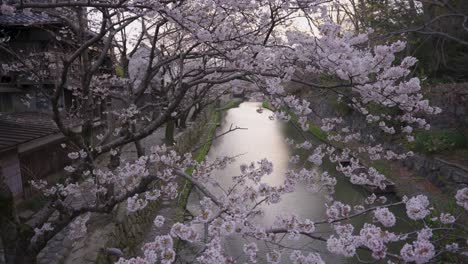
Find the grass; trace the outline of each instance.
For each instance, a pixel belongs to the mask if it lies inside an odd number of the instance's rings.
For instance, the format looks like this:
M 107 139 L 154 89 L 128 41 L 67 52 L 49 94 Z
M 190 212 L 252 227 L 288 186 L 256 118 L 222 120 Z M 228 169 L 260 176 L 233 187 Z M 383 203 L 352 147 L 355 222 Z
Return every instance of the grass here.
M 468 147 L 468 136 L 463 133 L 463 132 L 455 130 L 441 130 L 439 131 L 416 131 L 414 134 L 415 142 L 408 143 L 407 147 L 412 150 L 423 153 L 428 154 L 441 153 L 439 152 L 461 149 Z
M 462 155 L 464 158 L 468 158 L 468 149 L 464 149 L 463 151 L 462 149 Z

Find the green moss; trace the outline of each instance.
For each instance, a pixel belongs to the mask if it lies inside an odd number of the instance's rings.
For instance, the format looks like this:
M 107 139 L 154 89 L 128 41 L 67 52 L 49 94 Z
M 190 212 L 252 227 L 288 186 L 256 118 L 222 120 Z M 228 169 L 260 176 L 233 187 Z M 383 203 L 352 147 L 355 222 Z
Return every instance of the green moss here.
M 320 129 L 320 127 L 309 121 L 308 126 L 309 124 L 308 132 L 309 132 L 313 135 L 319 139 L 323 141 L 327 141 L 327 137 L 328 137 L 327 133 Z M 297 115 L 290 110 L 291 109 L 284 108 L 280 110 L 285 112 L 291 117 L 291 121 L 295 123 L 297 126 L 298 122 L 298 118 Z M 264 101 L 261 106 L 272 111 L 276 111 L 271 105 L 268 101 Z
M 203 137 L 202 142 L 206 141 L 208 141 L 202 145 L 195 154 L 195 160 L 199 162 L 204 161 L 207 154 L 211 146 L 212 141 L 210 141 L 215 135 L 216 127 L 217 129 L 217 124 L 219 124 L 221 120 L 221 114 L 219 111 L 215 111 L 217 112 L 213 113 L 212 117 L 209 123 L 209 127 L 208 128 L 204 138 Z
M 322 131 L 317 125 L 310 123 L 309 122 L 309 127 L 308 131 L 318 138 L 322 140 L 322 141 L 326 141 L 328 136 L 326 132 Z
M 116 65 L 115 68 L 115 72 L 118 77 L 124 77 L 125 74 L 124 71 L 123 67 L 119 65 Z
M 221 108 L 217 111 L 223 111 L 233 108 L 238 107 L 243 101 L 240 99 L 236 99 L 232 100 L 227 103 Z
M 208 127 L 204 137 L 200 139 L 200 142 L 206 142 L 198 149 L 194 155 L 194 159 L 198 162 L 204 161 L 208 153 L 212 143 L 211 139 L 215 136 L 217 126 L 221 121 L 222 116 L 220 112 L 233 108 L 238 107 L 242 100 L 235 99 L 228 102 L 222 107 L 218 110 L 213 113 L 209 122 L 208 123 Z
M 19 236 L 25 240 L 30 239 L 33 237 L 34 233 L 35 233 L 33 228 L 26 224 L 22 223 L 18 225 Z
M 201 162 L 205 160 L 208 153 L 211 147 L 212 142 L 211 140 L 215 135 L 217 126 L 221 121 L 222 115 L 221 117 L 221 112 L 238 106 L 243 101 L 239 100 L 232 100 L 228 102 L 222 107 L 218 110 L 213 112 L 209 121 L 207 130 L 199 140 L 199 142 L 207 142 L 200 146 L 194 154 L 194 158 L 197 162 Z M 191 183 L 187 181 L 184 181 L 184 188 L 181 194 L 181 198 L 179 201 L 179 207 L 184 208 L 188 200 L 189 195 L 192 187 Z M 194 168 L 192 167 L 186 170 L 186 173 L 190 175 L 193 173 Z
M 377 160 L 379 161 L 374 161 L 370 163 L 371 167 L 375 168 L 378 172 L 386 176 L 388 176 L 389 175 L 391 170 L 385 162 L 381 160 Z
M 208 127 L 205 133 L 202 133 L 203 137 L 199 138 L 199 142 L 205 142 L 194 154 L 194 158 L 197 162 L 201 162 L 205 160 L 208 153 L 211 147 L 212 142 L 211 140 L 215 135 L 217 126 L 221 121 L 222 116 L 220 112 L 233 108 L 238 107 L 242 100 L 231 100 L 222 107 L 212 113 L 210 119 L 208 123 Z M 183 209 L 178 211 L 176 217 L 176 221 L 183 222 L 184 218 L 185 208 L 188 201 L 189 196 L 193 186 L 188 180 L 183 180 L 184 185 L 181 190 L 180 199 L 178 203 L 178 208 Z M 175 243 L 176 244 L 177 252 L 184 242 L 179 239 L 177 239 Z M 186 170 L 186 174 L 192 175 L 195 168 L 191 167 Z
M 42 208 L 44 207 L 47 202 L 47 199 L 43 196 L 38 195 L 40 196 L 36 196 L 29 198 L 29 199 L 22 202 L 18 205 L 18 209 L 21 211 L 24 210 L 28 210 L 37 211 Z
M 331 107 L 338 113 L 343 116 L 345 116 L 350 115 L 353 111 L 353 109 L 344 102 L 343 101 L 339 101 L 335 98 L 333 98 L 330 102 Z
M 309 132 L 313 135 L 319 139 L 323 141 L 326 141 L 328 136 L 326 132 L 322 131 L 318 126 L 311 122 L 309 122 L 308 125 L 309 125 L 308 132 Z M 297 115 L 290 110 L 289 109 L 285 109 L 285 112 L 289 114 L 291 117 L 291 121 L 296 122 L 294 123 L 298 124 L 298 119 Z
M 462 155 L 464 158 L 468 158 L 468 149 L 464 149 L 463 151 L 462 149 Z
M 264 101 L 262 104 L 262 107 L 268 109 L 272 111 L 275 111 L 272 107 L 268 101 Z

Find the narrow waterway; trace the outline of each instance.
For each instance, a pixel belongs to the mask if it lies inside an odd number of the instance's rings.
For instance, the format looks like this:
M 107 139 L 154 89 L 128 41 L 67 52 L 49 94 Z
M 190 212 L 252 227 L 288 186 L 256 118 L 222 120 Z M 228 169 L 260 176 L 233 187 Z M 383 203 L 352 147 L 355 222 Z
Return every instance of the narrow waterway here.
M 265 158 L 274 163 L 274 169 L 272 174 L 265 177 L 263 181 L 273 185 L 281 185 L 285 178 L 284 174 L 290 166 L 289 159 L 295 152 L 285 142 L 285 138 L 300 140 L 300 135 L 296 129 L 289 124 L 269 118 L 273 113 L 265 108 L 261 114 L 256 111 L 262 103 L 247 102 L 241 104 L 238 108 L 230 109 L 224 116 L 219 132 L 227 131 L 231 125 L 246 128 L 248 130 L 238 130 L 224 136 L 213 143 L 207 158 L 212 159 L 217 157 L 239 155 L 235 162 L 229 165 L 224 169 L 215 173 L 218 180 L 223 187 L 231 185 L 233 176 L 239 175 L 239 165 Z M 325 205 L 327 201 L 323 193 L 310 193 L 303 186 L 299 186 L 296 192 L 285 195 L 280 203 L 264 208 L 264 214 L 256 220 L 267 228 L 272 225 L 277 215 L 294 213 L 302 219 L 320 220 L 325 218 Z M 326 243 L 304 238 L 294 241 L 289 241 L 286 236 L 282 242 L 291 248 L 320 253 L 323 259 L 328 263 L 356 263 L 355 259 L 347 259 L 331 255 L 326 249 Z M 369 193 L 359 187 L 353 185 L 339 175 L 334 175 L 338 181 L 336 188 L 336 199 L 351 205 L 359 204 Z M 237 237 L 229 237 L 224 241 L 227 253 L 231 256 L 241 256 L 243 243 L 249 242 L 244 239 Z M 188 210 L 196 211 L 200 195 L 193 191 L 189 199 Z M 352 219 L 351 223 L 360 228 L 364 222 L 372 222 L 369 216 Z M 327 226 L 323 225 L 317 228 L 316 234 L 327 238 L 331 231 Z M 271 250 L 272 246 L 259 243 L 259 256 L 265 256 L 266 251 Z M 287 249 L 280 263 L 288 263 L 289 255 Z M 402 215 L 401 208 L 397 208 L 396 215 Z M 238 262 L 242 263 L 245 259 L 239 257 Z M 396 227 L 402 231 L 407 228 Z M 366 253 L 362 253 L 364 258 L 368 257 Z M 389 197 L 390 201 L 396 198 Z

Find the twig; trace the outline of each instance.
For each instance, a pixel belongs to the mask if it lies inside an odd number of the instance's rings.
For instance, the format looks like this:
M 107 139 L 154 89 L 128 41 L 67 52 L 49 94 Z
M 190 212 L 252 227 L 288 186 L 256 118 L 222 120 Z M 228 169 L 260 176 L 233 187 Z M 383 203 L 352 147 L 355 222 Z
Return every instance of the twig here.
M 220 134 L 215 136 L 208 140 L 202 143 L 198 146 L 190 151 L 193 152 L 199 149 L 204 146 L 204 145 L 213 141 L 231 132 L 238 130 L 246 130 L 249 128 L 244 128 L 238 127 L 232 128 L 233 125 L 231 123 L 230 129 Z

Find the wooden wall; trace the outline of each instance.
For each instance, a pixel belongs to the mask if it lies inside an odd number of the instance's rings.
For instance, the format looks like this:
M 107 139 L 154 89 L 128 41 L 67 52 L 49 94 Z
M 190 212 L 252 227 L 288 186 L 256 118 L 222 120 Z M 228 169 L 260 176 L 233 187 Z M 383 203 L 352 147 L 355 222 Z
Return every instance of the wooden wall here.
M 46 179 L 50 175 L 62 171 L 69 161 L 67 154 L 69 150 L 61 147 L 59 142 L 46 145 L 38 149 L 25 153 L 20 154 L 19 158 L 21 165 L 21 171 L 25 198 L 29 197 L 35 191 L 30 187 L 29 181 L 33 180 Z
M 5 178 L 6 183 L 9 187 L 15 198 L 21 198 L 23 191 L 23 183 L 21 175 L 20 164 L 19 158 L 16 149 L 15 149 L 0 153 L 0 168 Z

